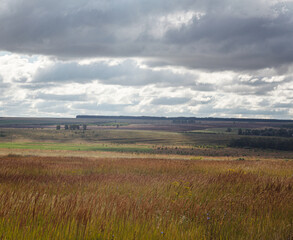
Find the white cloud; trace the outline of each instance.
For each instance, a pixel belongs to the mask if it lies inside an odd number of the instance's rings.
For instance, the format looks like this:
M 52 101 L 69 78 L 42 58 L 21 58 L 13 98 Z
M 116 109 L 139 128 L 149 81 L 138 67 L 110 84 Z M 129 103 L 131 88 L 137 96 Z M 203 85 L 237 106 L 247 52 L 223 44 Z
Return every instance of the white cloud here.
M 279 118 L 293 118 L 292 108 L 293 100 L 293 31 L 292 27 L 293 1 L 263 0 L 228 0 L 218 1 L 214 0 L 158 1 L 151 0 L 99 1 L 70 1 L 2 0 L 0 6 L 0 113 L 4 116 L 72 116 L 79 114 L 104 114 L 190 116 L 251 116 Z
M 106 59 L 87 60 L 64 62 L 39 56 L 31 56 L 12 54 L 1 54 L 0 59 L 0 89 L 2 93 L 0 100 L 0 112 L 2 116 L 68 116 L 73 117 L 79 114 L 131 115 L 182 116 L 200 116 L 247 117 L 256 116 L 270 118 L 292 118 L 291 104 L 293 104 L 292 91 L 292 78 L 290 74 L 280 76 L 276 71 L 268 69 L 253 73 L 258 75 L 230 71 L 214 72 L 166 67 L 154 68 L 142 65 L 143 61 L 132 59 L 122 59 L 118 60 Z

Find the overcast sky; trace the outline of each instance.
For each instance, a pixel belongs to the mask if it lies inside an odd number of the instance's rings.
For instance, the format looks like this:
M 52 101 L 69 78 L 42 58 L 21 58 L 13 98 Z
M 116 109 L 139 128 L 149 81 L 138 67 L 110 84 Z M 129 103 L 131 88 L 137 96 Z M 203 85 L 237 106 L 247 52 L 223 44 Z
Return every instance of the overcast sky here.
M 94 0 L 0 0 L 0 116 L 73 117 L 78 114 L 173 116 L 269 118 L 293 119 L 293 1 L 259 0 Z

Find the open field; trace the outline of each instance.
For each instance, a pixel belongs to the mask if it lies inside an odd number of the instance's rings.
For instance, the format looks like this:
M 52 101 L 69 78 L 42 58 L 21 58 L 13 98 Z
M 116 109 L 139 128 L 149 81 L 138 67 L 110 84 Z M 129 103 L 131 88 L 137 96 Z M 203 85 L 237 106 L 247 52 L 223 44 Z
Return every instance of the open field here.
M 149 144 L 153 143 L 156 144 L 186 144 L 191 143 L 188 137 L 183 134 L 177 132 L 155 131 L 134 130 L 110 129 L 95 129 L 83 131 L 84 130 L 65 130 L 43 129 L 21 129 L 10 128 L 6 129 L 0 129 L 0 140 L 1 142 L 25 140 L 29 141 L 40 142 L 50 141 L 51 142 L 84 142 L 88 143 L 103 142 L 107 142 L 125 144 L 134 144 L 138 143 Z
M 292 151 L 263 150 L 259 149 L 248 149 L 221 147 L 220 148 L 211 146 L 207 147 L 172 146 L 165 146 L 130 144 L 104 144 L 100 143 L 96 144 L 88 143 L 56 143 L 22 142 L 0 142 L 0 155 L 7 154 L 11 154 L 15 153 L 35 155 L 36 151 L 40 154 L 44 153 L 57 156 L 64 153 L 70 156 L 84 156 L 89 155 L 93 156 L 101 154 L 96 152 L 114 152 L 119 154 L 126 153 L 133 155 L 148 153 L 154 155 L 164 155 L 169 156 L 174 155 L 180 157 L 187 156 L 188 160 L 194 157 L 224 157 L 234 159 L 235 157 L 239 157 L 247 159 L 269 159 L 271 158 L 293 160 L 293 155 Z
M 12 153 L 16 149 L 47 150 L 57 150 L 86 152 L 91 151 L 141 153 L 146 153 L 172 155 L 206 156 L 245 157 L 293 159 L 293 151 L 281 151 L 266 149 L 267 150 L 259 149 L 232 148 L 227 146 L 232 139 L 247 137 L 245 136 L 238 136 L 234 130 L 228 133 L 225 128 L 219 129 L 209 129 L 204 131 L 180 132 L 156 131 L 116 129 L 95 129 L 83 131 L 84 130 L 65 130 L 43 129 L 15 129 L 11 128 L 5 129 L 0 129 L 0 149 L 10 149 Z
M 247 137 L 237 135 L 237 123 L 229 122 L 205 122 L 205 127 L 200 128 L 198 123 L 188 126 L 175 126 L 169 123 L 164 124 L 156 122 L 124 122 L 116 129 L 113 119 L 89 125 L 87 130 L 56 130 L 55 124 L 68 123 L 61 119 L 42 119 L 44 126 L 39 129 L 37 120 L 24 122 L 30 127 L 21 128 L 21 120 L 14 119 L 16 127 L 0 128 L 0 239 L 281 239 L 293 239 L 293 152 L 270 149 L 228 147 L 231 140 Z M 284 124 L 282 123 L 270 123 L 248 122 L 249 126 L 263 127 L 267 124 Z M 81 119 L 69 119 L 69 123 L 75 123 Z M 250 137 L 258 140 L 258 135 Z
M 293 235 L 293 190 L 293 161 L 275 160 L 260 161 L 212 160 L 176 160 L 154 159 L 150 156 L 143 158 L 103 158 L 49 157 L 7 155 L 0 158 L 1 167 L 0 172 L 0 231 L 3 239 L 291 239 Z

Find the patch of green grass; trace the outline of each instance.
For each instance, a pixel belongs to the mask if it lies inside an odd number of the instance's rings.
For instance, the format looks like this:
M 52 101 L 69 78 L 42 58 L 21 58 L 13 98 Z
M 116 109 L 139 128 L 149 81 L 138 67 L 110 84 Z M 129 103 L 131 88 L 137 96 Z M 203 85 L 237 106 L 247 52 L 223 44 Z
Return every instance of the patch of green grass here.
M 224 128 L 209 128 L 201 130 L 194 130 L 189 132 L 191 133 L 208 134 L 227 134 L 231 135 L 231 134 L 233 135 L 238 134 L 238 128 L 230 128 L 231 130 L 232 131 L 228 132 L 226 127 Z
M 144 153 L 150 152 L 153 150 L 151 147 L 139 145 L 131 145 L 133 146 L 125 145 L 110 145 L 100 144 L 88 145 L 68 144 L 46 143 L 25 143 L 11 142 L 13 143 L 3 142 L 5 143 L 0 143 L 0 148 L 15 149 L 28 149 L 49 150 L 61 150 L 82 151 L 97 151 L 130 152 L 146 152 Z

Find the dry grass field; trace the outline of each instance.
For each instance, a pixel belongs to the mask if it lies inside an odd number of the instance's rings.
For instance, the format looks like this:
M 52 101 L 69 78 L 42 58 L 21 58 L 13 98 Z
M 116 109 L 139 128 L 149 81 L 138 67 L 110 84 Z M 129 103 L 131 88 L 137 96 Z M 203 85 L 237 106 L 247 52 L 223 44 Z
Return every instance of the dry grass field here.
M 238 138 L 237 127 L 233 127 L 231 132 L 226 132 L 227 122 L 222 122 L 223 126 L 190 131 L 177 131 L 145 130 L 153 128 L 151 124 L 143 129 L 136 129 L 132 124 L 116 129 L 102 122 L 103 126 L 92 126 L 87 130 L 57 130 L 51 127 L 47 128 L 0 128 L 0 239 L 12 240 L 17 239 L 99 239 L 103 240 L 118 239 L 132 240 L 157 239 L 204 239 L 208 240 L 221 239 L 262 239 L 293 240 L 293 152 L 269 149 L 239 148 L 227 147 L 231 139 Z M 57 120 L 43 119 L 43 126 Z M 28 125 L 38 123 L 24 119 Z M 22 119 L 16 119 L 14 124 L 21 124 Z M 164 125 L 155 125 L 160 129 Z
M 7 239 L 287 239 L 293 239 L 293 161 L 276 159 L 258 160 L 254 159 L 248 160 L 219 158 L 212 160 L 204 157 L 189 159 L 162 159 L 145 154 L 139 157 L 115 157 L 118 153 L 108 153 L 107 157 L 64 157 L 21 155 L 6 155 L 0 157 L 0 239 Z

